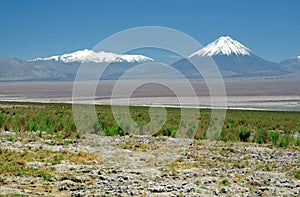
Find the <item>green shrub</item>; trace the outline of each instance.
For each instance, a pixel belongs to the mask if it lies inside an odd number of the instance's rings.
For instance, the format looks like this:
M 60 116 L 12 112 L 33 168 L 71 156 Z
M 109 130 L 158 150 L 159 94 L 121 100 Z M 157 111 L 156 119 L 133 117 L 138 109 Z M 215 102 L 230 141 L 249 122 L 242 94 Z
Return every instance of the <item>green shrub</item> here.
M 46 172 L 48 171 L 44 170 L 46 171 L 45 173 L 43 169 L 43 171 L 39 171 L 38 174 L 39 178 L 40 177 L 45 181 L 50 181 L 52 177 L 53 179 L 53 176 Z
M 48 128 L 50 126 L 51 118 L 48 116 L 46 116 L 45 119 L 45 124 Z
M 0 127 L 1 129 L 5 121 L 5 117 L 4 114 L 0 113 Z
M 171 132 L 170 136 L 172 137 L 175 137 L 177 133 L 177 130 L 175 129 L 171 129 L 170 128 Z
M 235 136 L 232 132 L 229 136 L 229 139 L 232 141 L 236 141 L 236 134 Z
M 100 135 L 112 136 L 117 135 L 123 136 L 127 133 L 123 130 L 122 129 L 122 128 L 118 126 L 109 126 L 98 132 L 99 136 Z
M 262 129 L 262 125 L 260 124 L 258 124 L 257 127 L 257 129 Z
M 275 131 L 271 131 L 270 133 L 269 131 L 268 138 L 272 143 L 272 144 L 276 145 L 277 142 L 279 138 L 279 133 Z
M 239 125 L 243 125 L 247 122 L 244 120 L 239 120 L 238 123 Z
M 251 131 L 243 130 L 245 129 L 240 129 L 240 130 L 238 134 L 238 135 L 240 139 L 240 141 L 247 142 L 249 138 L 251 135 Z
M 12 136 L 8 136 L 10 137 L 7 137 L 7 140 L 11 142 L 14 142 L 15 140 L 16 139 Z
M 291 141 L 291 137 L 287 135 L 286 135 L 282 137 L 281 137 L 277 143 L 277 146 L 282 148 L 285 147 L 289 146 L 289 145 Z
M 253 142 L 255 142 L 259 144 L 262 144 L 268 142 L 268 132 L 261 129 L 261 130 L 256 131 L 253 139 Z
M 235 125 L 235 120 L 230 120 L 229 119 L 231 128 L 235 128 L 236 124 Z
M 52 165 L 60 164 L 62 160 L 63 162 L 64 158 L 64 157 L 61 153 L 61 155 L 53 157 L 51 160 Z
M 109 127 L 104 128 L 104 134 L 107 136 L 112 136 L 117 134 L 118 130 L 117 128 L 113 126 L 109 126 Z
M 221 133 L 220 134 L 220 139 L 226 142 L 229 140 L 228 131 L 226 129 L 222 129 Z
M 264 138 L 260 135 L 256 137 L 255 140 L 256 143 L 260 144 L 264 143 L 263 139 Z
M 17 117 L 15 117 L 13 124 L 13 131 L 20 131 L 21 130 L 19 126 L 19 118 Z
M 300 146 L 300 138 L 298 137 L 294 143 L 295 146 Z
M 208 132 L 204 131 L 200 137 L 201 140 L 204 140 L 206 137 L 206 133 Z
M 63 131 L 65 135 L 65 137 L 67 137 L 71 136 L 72 132 L 71 130 L 72 120 L 71 118 L 67 118 L 67 120 L 64 125 L 63 127 Z
M 32 121 L 34 122 L 31 122 L 30 126 L 30 130 L 28 131 L 37 131 L 37 126 L 36 122 Z
M 227 179 L 223 179 L 221 182 L 222 185 L 224 186 L 228 186 L 229 185 L 229 181 Z
M 300 179 L 300 170 L 296 170 L 294 173 L 294 177 L 297 179 Z
M 157 134 L 153 134 L 156 135 L 171 136 L 171 129 L 166 127 L 165 124 L 159 131 Z

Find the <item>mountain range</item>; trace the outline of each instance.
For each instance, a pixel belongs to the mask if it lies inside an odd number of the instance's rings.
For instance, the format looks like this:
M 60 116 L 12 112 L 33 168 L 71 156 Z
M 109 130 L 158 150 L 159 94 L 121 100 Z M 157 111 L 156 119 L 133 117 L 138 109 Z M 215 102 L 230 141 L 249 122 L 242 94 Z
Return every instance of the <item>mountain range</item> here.
M 49 81 L 56 80 L 74 80 L 78 69 L 82 63 L 89 64 L 96 66 L 100 66 L 106 64 L 110 64 L 101 79 L 117 79 L 127 70 L 141 63 L 155 63 L 155 59 L 142 55 L 123 55 L 102 51 L 96 52 L 92 50 L 85 49 L 71 53 L 43 58 L 38 58 L 31 60 L 24 60 L 16 58 L 12 58 L 0 59 L 0 81 L 19 81 L 34 80 L 38 81 L 45 80 Z M 171 65 L 185 75 L 185 77 L 192 79 L 198 79 L 203 77 L 196 70 L 191 62 L 197 62 L 204 63 L 206 59 L 213 60 L 218 67 L 223 77 L 249 77 L 272 76 L 281 76 L 300 73 L 300 56 L 283 61 L 279 63 L 266 60 L 258 56 L 245 46 L 239 42 L 227 36 L 223 36 L 190 55 L 187 59 L 182 59 Z

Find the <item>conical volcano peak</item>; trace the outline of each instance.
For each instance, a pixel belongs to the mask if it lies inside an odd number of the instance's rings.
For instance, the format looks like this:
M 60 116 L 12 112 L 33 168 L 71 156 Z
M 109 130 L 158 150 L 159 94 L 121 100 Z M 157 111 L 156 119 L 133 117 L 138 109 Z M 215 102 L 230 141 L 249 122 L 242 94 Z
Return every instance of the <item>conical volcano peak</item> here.
M 244 45 L 228 36 L 221 36 L 216 40 L 200 50 L 192 54 L 190 57 L 197 56 L 207 56 L 224 55 L 228 55 L 226 56 L 233 55 L 251 55 L 251 50 L 244 46 Z

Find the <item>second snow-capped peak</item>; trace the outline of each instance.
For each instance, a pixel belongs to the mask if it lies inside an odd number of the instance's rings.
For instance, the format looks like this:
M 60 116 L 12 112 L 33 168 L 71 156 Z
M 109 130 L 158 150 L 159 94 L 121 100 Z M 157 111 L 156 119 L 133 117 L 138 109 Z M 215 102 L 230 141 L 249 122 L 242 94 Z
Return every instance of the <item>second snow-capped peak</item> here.
M 155 61 L 151 58 L 146 56 L 140 55 L 130 55 L 124 54 L 124 55 L 107 52 L 104 51 L 96 52 L 92 50 L 84 49 L 85 50 L 80 50 L 75 52 L 66 54 L 53 56 L 45 58 L 37 58 L 32 61 L 45 61 L 49 60 L 60 61 L 67 63 L 76 62 L 90 62 L 99 63 L 103 62 L 107 63 L 120 62 L 139 63 L 144 62 L 150 62 Z
M 251 55 L 251 50 L 244 46 L 244 45 L 228 36 L 221 36 L 221 37 L 206 46 L 200 50 L 194 53 L 189 57 L 199 56 L 203 56 L 201 57 L 207 56 L 212 57 L 210 56 L 221 55 L 233 55 L 231 54 L 238 55 Z

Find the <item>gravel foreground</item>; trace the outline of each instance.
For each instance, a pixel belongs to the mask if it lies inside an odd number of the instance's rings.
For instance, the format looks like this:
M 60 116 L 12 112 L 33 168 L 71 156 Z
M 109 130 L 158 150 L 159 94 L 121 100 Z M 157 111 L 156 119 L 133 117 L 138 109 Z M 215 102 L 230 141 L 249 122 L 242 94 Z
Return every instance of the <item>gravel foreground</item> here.
M 277 148 L 267 144 L 263 145 L 251 143 L 213 141 L 185 139 L 145 136 L 104 137 L 95 135 L 91 135 L 71 143 L 58 142 L 54 140 L 36 137 L 32 138 L 33 134 L 21 136 L 19 140 L 8 140 L 8 136 L 15 136 L 16 132 L 0 132 L 1 150 L 7 149 L 22 152 L 52 151 L 70 155 L 68 160 L 62 160 L 56 163 L 49 163 L 48 160 L 27 162 L 25 167 L 36 168 L 42 167 L 52 169 L 50 178 L 45 180 L 41 177 L 23 176 L 15 176 L 0 174 L 0 194 L 23 194 L 27 196 L 161 196 L 300 196 L 300 180 L 294 176 L 294 172 L 300 169 L 300 149 L 293 148 L 285 149 Z M 84 159 L 90 154 L 98 157 L 89 157 L 89 163 L 71 159 L 74 154 L 82 154 Z

